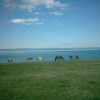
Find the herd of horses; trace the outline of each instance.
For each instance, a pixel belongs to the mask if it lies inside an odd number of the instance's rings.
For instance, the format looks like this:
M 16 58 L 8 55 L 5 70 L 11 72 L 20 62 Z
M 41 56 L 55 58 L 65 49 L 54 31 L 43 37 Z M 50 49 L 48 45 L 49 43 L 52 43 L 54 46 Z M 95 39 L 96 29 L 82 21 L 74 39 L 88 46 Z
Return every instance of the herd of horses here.
M 64 59 L 61 55 L 57 55 L 56 57 L 55 55 L 55 62 L 64 61 Z M 75 55 L 71 55 L 69 56 L 70 60 L 75 59 L 79 59 L 79 56 Z M 44 61 L 44 58 L 42 57 L 38 57 L 37 56 L 36 61 L 40 62 Z M 8 60 L 9 63 L 13 62 L 13 61 L 12 57 L 9 57 Z M 30 57 L 26 59 L 28 60 L 26 61 L 30 62 L 34 59 L 31 57 Z
M 64 61 L 64 58 L 61 56 L 59 55 L 55 57 L 55 62 L 58 61 Z M 74 59 L 78 59 L 80 58 L 76 55 L 72 55 L 68 57 L 70 58 L 70 60 Z

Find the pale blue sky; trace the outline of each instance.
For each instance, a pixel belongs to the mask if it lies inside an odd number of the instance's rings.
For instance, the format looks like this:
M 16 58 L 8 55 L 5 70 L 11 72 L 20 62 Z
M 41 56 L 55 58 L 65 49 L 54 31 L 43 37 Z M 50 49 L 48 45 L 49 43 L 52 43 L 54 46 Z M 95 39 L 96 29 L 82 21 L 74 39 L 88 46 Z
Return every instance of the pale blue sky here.
M 0 0 L 0 49 L 15 48 L 58 48 L 87 47 L 100 47 L 100 0 Z

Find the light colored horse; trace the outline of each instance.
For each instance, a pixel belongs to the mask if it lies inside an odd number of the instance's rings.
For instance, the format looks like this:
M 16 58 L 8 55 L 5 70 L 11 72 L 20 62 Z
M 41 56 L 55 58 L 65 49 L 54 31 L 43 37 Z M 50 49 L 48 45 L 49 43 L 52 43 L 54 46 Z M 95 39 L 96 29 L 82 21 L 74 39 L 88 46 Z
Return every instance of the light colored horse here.
M 13 61 L 11 57 L 9 57 L 8 60 L 9 63 L 12 63 Z
M 55 62 L 58 61 L 63 61 L 65 59 L 61 56 L 59 55 L 55 57 Z
M 80 58 L 76 55 L 72 55 L 68 57 L 71 59 L 69 60 L 74 59 L 78 59 Z
M 31 62 L 33 58 L 31 57 L 30 57 L 26 59 L 28 60 L 26 61 L 30 61 Z
M 36 60 L 40 62 L 44 61 L 44 58 L 42 57 L 37 57 Z

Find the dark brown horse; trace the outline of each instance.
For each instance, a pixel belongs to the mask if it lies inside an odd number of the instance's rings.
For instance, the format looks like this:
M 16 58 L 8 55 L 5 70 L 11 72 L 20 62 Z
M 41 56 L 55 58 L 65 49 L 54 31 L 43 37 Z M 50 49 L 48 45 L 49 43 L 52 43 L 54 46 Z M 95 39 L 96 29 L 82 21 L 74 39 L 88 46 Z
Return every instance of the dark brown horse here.
M 65 59 L 61 56 L 59 55 L 55 57 L 55 62 L 58 61 L 63 61 Z
M 26 59 L 28 60 L 26 61 L 30 61 L 31 62 L 33 58 L 31 57 L 30 57 Z
M 80 58 L 76 55 L 72 55 L 68 57 L 71 59 L 69 60 L 74 59 L 78 59 Z

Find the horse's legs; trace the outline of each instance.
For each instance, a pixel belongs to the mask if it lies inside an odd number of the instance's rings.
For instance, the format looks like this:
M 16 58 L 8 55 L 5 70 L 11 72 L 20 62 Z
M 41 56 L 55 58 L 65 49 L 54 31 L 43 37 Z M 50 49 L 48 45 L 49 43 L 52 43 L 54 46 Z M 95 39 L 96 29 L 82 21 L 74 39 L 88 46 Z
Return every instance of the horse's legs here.
M 55 57 L 55 63 L 57 59 Z

